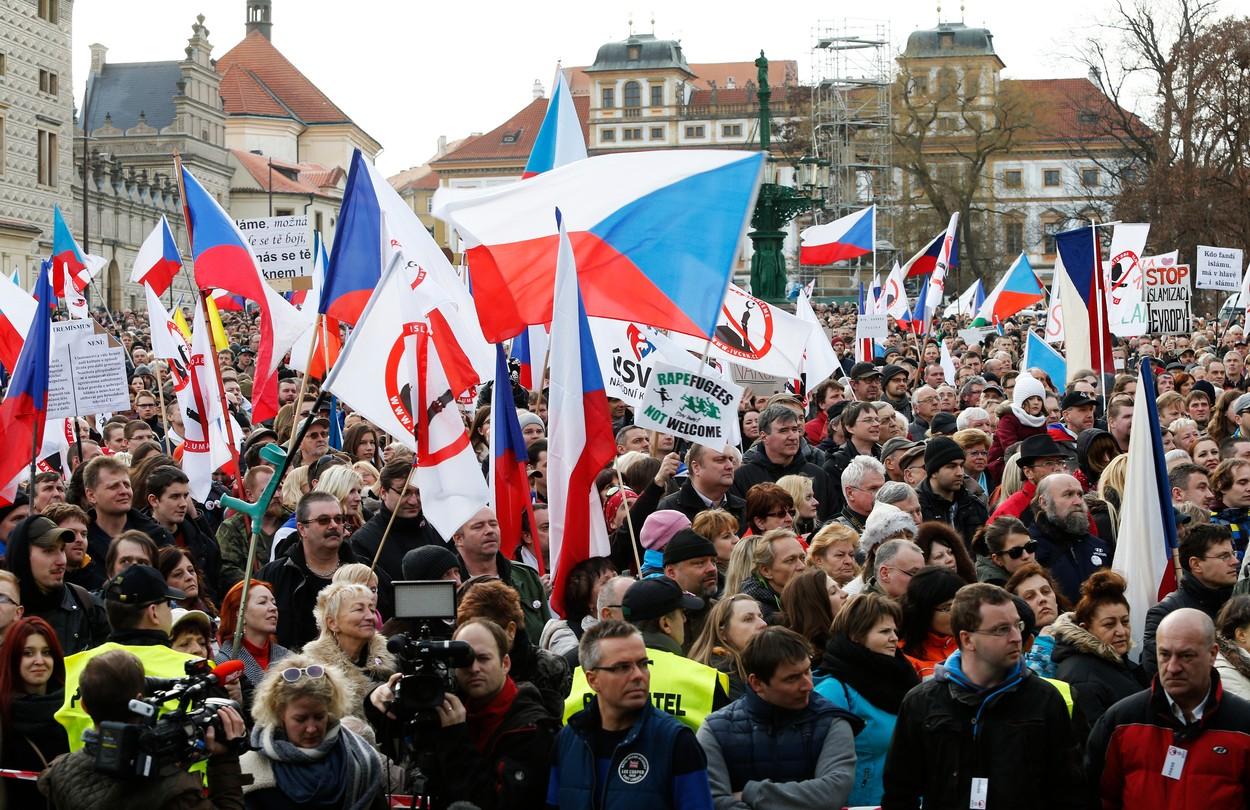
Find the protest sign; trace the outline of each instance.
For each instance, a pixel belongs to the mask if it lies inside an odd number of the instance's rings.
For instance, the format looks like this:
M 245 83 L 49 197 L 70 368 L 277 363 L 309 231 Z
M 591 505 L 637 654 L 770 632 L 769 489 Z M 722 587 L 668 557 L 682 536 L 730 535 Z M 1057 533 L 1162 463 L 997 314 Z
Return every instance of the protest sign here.
M 744 390 L 735 384 L 714 376 L 696 373 L 672 364 L 657 361 L 639 408 L 635 415 L 635 424 L 643 428 L 655 430 L 710 446 L 718 446 L 732 441 L 737 418 L 737 405 Z
M 1190 332 L 1191 317 L 1190 306 L 1190 283 L 1191 269 L 1189 265 L 1163 264 L 1150 258 L 1143 261 L 1144 300 L 1149 309 L 1148 332 L 1164 334 L 1181 334 Z
M 131 407 L 130 403 L 124 349 L 91 319 L 52 323 L 53 343 L 50 359 L 49 388 L 47 418 L 53 419 L 90 414 L 125 411 Z
M 856 339 L 886 340 L 889 335 L 887 319 L 887 314 L 861 314 L 857 316 L 856 329 Z
M 1242 279 L 1243 253 L 1242 249 L 1204 246 L 1199 245 L 1197 249 L 1197 260 L 1195 286 L 1200 289 L 1215 289 L 1235 292 L 1239 291 Z
M 271 287 L 280 292 L 295 290 L 308 290 L 312 288 L 313 250 L 307 216 L 287 216 L 283 217 L 267 217 L 235 220 L 237 225 L 247 239 L 257 259 L 258 268 Z

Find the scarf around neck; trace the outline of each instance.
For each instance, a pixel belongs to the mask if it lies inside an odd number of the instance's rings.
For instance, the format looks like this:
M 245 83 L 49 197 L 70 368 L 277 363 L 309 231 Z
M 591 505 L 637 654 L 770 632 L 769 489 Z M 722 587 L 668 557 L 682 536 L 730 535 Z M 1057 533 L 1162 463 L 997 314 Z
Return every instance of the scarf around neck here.
M 844 635 L 835 635 L 828 642 L 819 669 L 858 692 L 875 707 L 890 714 L 897 715 L 903 698 L 911 688 L 919 684 L 920 680 L 913 666 L 903 655 L 900 648 L 893 657 L 874 652 Z
M 363 810 L 372 803 L 381 779 L 381 766 L 377 755 L 364 740 L 341 726 L 337 720 L 331 722 L 321 743 L 314 748 L 302 748 L 287 740 L 284 729 L 258 725 L 252 730 L 251 745 L 270 761 L 278 789 L 297 804 L 338 806 L 348 810 Z
M 494 738 L 516 696 L 518 689 L 511 677 L 505 677 L 504 685 L 498 694 L 477 711 L 470 709 L 467 714 L 467 722 L 470 739 L 479 752 L 485 753 L 489 744 Z

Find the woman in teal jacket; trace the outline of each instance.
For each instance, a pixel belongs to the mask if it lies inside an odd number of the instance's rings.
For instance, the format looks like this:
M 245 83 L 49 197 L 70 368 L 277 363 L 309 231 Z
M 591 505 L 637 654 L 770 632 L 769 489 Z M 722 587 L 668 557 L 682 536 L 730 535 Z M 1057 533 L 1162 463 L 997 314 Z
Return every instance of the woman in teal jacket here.
M 862 593 L 851 598 L 842 608 L 833 623 L 829 640 L 817 672 L 816 692 L 865 721 L 865 728 L 855 737 L 856 777 L 847 804 L 851 806 L 878 806 L 883 793 L 882 777 L 886 758 L 901 702 L 905 694 L 920 682 L 915 670 L 900 650 L 897 630 L 902 618 L 901 611 L 895 602 L 879 594 Z

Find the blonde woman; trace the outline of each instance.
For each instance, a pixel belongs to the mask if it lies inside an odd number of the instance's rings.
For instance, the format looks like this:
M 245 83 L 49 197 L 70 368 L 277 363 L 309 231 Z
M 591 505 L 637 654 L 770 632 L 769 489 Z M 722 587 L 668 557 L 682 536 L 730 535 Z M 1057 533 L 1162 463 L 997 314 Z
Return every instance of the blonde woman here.
M 855 559 L 855 551 L 860 538 L 850 527 L 836 523 L 829 523 L 820 529 L 811 540 L 807 552 L 807 563 L 810 567 L 819 568 L 837 583 L 839 587 L 844 587 L 860 573 L 860 568 Z
M 792 528 L 797 534 L 805 536 L 817 529 L 817 510 L 819 503 L 814 494 L 813 481 L 809 476 L 798 474 L 782 476 L 777 481 L 777 485 L 786 490 L 792 497 L 795 507 L 795 515 Z
M 363 482 L 360 476 L 352 468 L 340 465 L 330 467 L 322 472 L 314 489 L 332 494 L 338 500 L 346 518 L 344 529 L 345 538 L 365 523 L 362 505 L 362 494 Z
M 386 639 L 378 633 L 374 608 L 375 596 L 366 586 L 345 582 L 327 585 L 318 595 L 314 612 L 320 636 L 304 646 L 303 653 L 319 663 L 334 665 L 344 672 L 346 685 L 353 695 L 351 714 L 364 719 L 363 700 L 378 684 L 386 682 L 397 669 L 396 659 L 386 648 Z

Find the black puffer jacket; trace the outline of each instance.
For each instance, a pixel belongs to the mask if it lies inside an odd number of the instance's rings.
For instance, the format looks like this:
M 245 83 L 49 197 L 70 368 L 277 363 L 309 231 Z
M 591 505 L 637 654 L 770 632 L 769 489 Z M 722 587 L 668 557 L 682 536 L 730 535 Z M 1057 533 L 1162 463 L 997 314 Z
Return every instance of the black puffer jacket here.
M 1066 613 L 1054 623 L 1055 646 L 1051 659 L 1058 667 L 1056 677 L 1074 687 L 1075 698 L 1090 725 L 1096 723 L 1109 708 L 1120 700 L 1146 688 L 1149 683 L 1140 666 L 1117 655 L 1113 648 L 1076 623 L 1072 613 Z
M 47 621 L 56 634 L 66 657 L 106 642 L 109 632 L 108 621 L 101 603 L 82 587 L 69 583 L 47 592 L 42 592 L 33 580 L 30 564 L 30 548 L 27 534 L 29 523 L 38 515 L 32 515 L 15 526 L 10 534 L 6 556 L 8 570 L 18 578 L 22 603 L 27 616 L 37 616 Z
M 1182 570 L 1179 587 L 1148 610 L 1146 617 L 1143 638 L 1142 666 L 1148 676 L 1153 676 L 1157 670 L 1156 645 L 1155 640 L 1158 626 L 1167 615 L 1178 609 L 1187 607 L 1202 611 L 1214 620 L 1220 609 L 1231 596 L 1232 588 L 1213 589 L 1206 586 L 1190 573 Z

